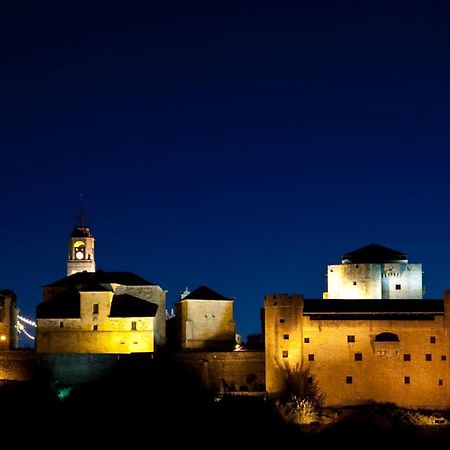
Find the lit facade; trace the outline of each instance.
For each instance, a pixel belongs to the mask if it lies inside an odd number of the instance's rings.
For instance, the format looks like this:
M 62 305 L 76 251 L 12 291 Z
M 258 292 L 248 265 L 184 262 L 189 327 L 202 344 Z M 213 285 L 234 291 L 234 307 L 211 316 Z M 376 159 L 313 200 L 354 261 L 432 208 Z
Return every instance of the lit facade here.
M 324 294 L 324 298 L 335 299 L 421 299 L 423 294 L 422 271 L 422 265 L 409 263 L 406 254 L 375 244 L 373 244 L 343 255 L 341 264 L 335 265 L 328 265 L 327 276 L 328 291 Z
M 227 298 L 221 295 L 205 286 L 201 286 L 179 300 L 175 306 L 176 314 L 178 342 L 179 346 L 183 349 L 233 349 L 236 341 L 236 327 L 233 317 L 233 300 Z
M 37 320 L 36 351 L 42 353 L 132 353 L 153 352 L 156 346 L 165 343 L 165 320 L 161 321 L 160 316 L 165 314 L 165 291 L 159 286 L 153 284 L 129 272 L 108 272 L 98 271 L 94 273 L 84 272 L 75 274 L 44 287 L 44 301 L 37 306 Z
M 324 395 L 326 406 L 356 405 L 371 402 L 392 402 L 404 407 L 450 408 L 450 373 L 449 369 L 450 349 L 449 333 L 450 317 L 450 292 L 446 292 L 443 300 L 423 300 L 421 290 L 417 289 L 419 274 L 421 283 L 421 268 L 416 267 L 417 271 L 411 277 L 413 285 L 410 291 L 406 285 L 402 292 L 417 292 L 417 297 L 388 298 L 371 294 L 369 289 L 358 298 L 350 296 L 344 300 L 339 294 L 327 299 L 304 299 L 302 295 L 279 294 L 266 296 L 264 305 L 266 368 L 266 389 L 271 394 L 283 393 L 291 381 L 296 379 L 316 385 Z M 356 263 L 363 267 L 365 279 L 373 272 L 370 266 L 377 265 L 381 268 L 386 265 L 407 264 L 407 262 L 379 261 L 373 262 L 369 251 L 368 262 L 361 260 Z M 343 290 L 335 279 L 328 293 L 347 292 L 346 279 L 344 275 Z M 381 280 L 375 276 L 373 285 L 382 285 Z M 358 280 L 353 272 L 348 279 L 352 281 Z
M 17 322 L 18 312 L 15 295 L 12 291 L 4 290 L 0 292 L 0 350 L 9 350 L 16 349 L 18 345 L 18 335 Z

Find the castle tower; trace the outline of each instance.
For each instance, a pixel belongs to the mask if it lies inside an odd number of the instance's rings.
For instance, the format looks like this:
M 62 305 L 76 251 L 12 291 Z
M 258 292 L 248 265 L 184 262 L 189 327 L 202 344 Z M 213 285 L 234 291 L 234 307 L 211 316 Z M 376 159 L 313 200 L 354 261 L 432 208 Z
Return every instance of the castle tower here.
M 94 243 L 95 239 L 90 230 L 86 225 L 81 225 L 74 228 L 69 238 L 68 243 L 67 277 L 76 273 L 85 271 L 90 272 L 95 272 Z
M 410 263 L 406 254 L 374 243 L 343 255 L 341 264 L 328 266 L 327 280 L 328 284 L 328 292 L 324 293 L 324 298 L 333 299 L 422 299 L 423 292 L 422 275 L 422 265 Z

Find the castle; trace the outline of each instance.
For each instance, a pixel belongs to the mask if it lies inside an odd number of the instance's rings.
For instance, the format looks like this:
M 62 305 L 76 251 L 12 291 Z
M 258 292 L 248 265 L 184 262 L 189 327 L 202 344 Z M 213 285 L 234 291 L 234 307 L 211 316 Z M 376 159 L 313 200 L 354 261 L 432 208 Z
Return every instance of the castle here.
M 75 228 L 69 237 L 69 254 L 67 262 L 67 277 L 44 286 L 44 299 L 37 307 L 36 355 L 40 358 L 68 363 L 70 357 L 74 366 L 84 358 L 106 358 L 132 354 L 154 355 L 164 348 L 172 353 L 179 363 L 195 372 L 206 386 L 216 391 L 279 395 L 293 389 L 313 387 L 322 394 L 326 406 L 356 405 L 371 402 L 388 402 L 411 408 L 450 408 L 449 336 L 450 324 L 450 291 L 445 293 L 444 299 L 423 300 L 422 264 L 410 263 L 406 254 L 375 244 L 344 254 L 339 264 L 328 265 L 327 290 L 319 299 L 306 299 L 300 294 L 272 294 L 265 297 L 262 312 L 263 348 L 251 348 L 236 342 L 236 327 L 233 316 L 233 300 L 205 286 L 183 293 L 175 305 L 175 316 L 166 316 L 166 291 L 160 286 L 129 272 L 103 272 L 95 268 L 94 237 L 89 228 L 83 225 Z M 3 296 L 1 330 L 10 350 L 15 346 L 14 300 L 11 296 Z
M 405 254 L 374 244 L 343 255 L 341 264 L 328 266 L 328 290 L 322 299 L 305 299 L 300 295 L 268 295 L 265 299 L 265 338 L 266 388 L 269 393 L 278 393 L 284 390 L 289 377 L 297 375 L 303 382 L 316 385 L 324 395 L 326 406 L 354 405 L 372 402 L 392 402 L 405 407 L 449 408 L 450 404 L 449 349 L 450 293 L 446 292 L 444 300 L 422 300 L 422 272 L 420 264 L 410 264 Z

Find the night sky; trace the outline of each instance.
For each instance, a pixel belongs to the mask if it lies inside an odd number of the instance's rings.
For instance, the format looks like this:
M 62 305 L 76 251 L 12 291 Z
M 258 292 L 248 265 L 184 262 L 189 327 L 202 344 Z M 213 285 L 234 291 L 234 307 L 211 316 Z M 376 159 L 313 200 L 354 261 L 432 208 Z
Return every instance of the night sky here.
M 408 253 L 410 261 L 424 264 L 425 298 L 441 298 L 445 289 L 450 288 L 450 212 L 449 208 L 450 116 L 450 2 L 438 2 L 244 2 L 133 1 L 46 2 L 17 2 L 0 12 L 0 55 L 1 237 L 0 287 L 16 291 L 21 313 L 33 318 L 42 296 L 41 286 L 66 276 L 67 238 L 76 222 L 80 192 L 96 244 L 97 269 L 133 272 L 167 289 L 169 309 L 187 284 L 191 290 L 203 284 L 234 300 L 238 332 L 244 336 L 260 331 L 259 314 L 265 293 L 299 293 L 319 299 L 325 289 L 326 264 L 338 263 L 343 253 L 374 242 Z

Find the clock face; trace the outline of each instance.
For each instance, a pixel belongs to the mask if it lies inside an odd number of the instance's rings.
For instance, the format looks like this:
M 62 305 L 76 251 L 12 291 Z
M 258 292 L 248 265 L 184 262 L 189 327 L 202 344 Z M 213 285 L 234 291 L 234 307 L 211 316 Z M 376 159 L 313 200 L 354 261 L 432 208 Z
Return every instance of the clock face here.
M 81 251 L 77 251 L 75 255 L 76 259 L 80 259 L 79 260 L 84 258 L 84 253 Z

